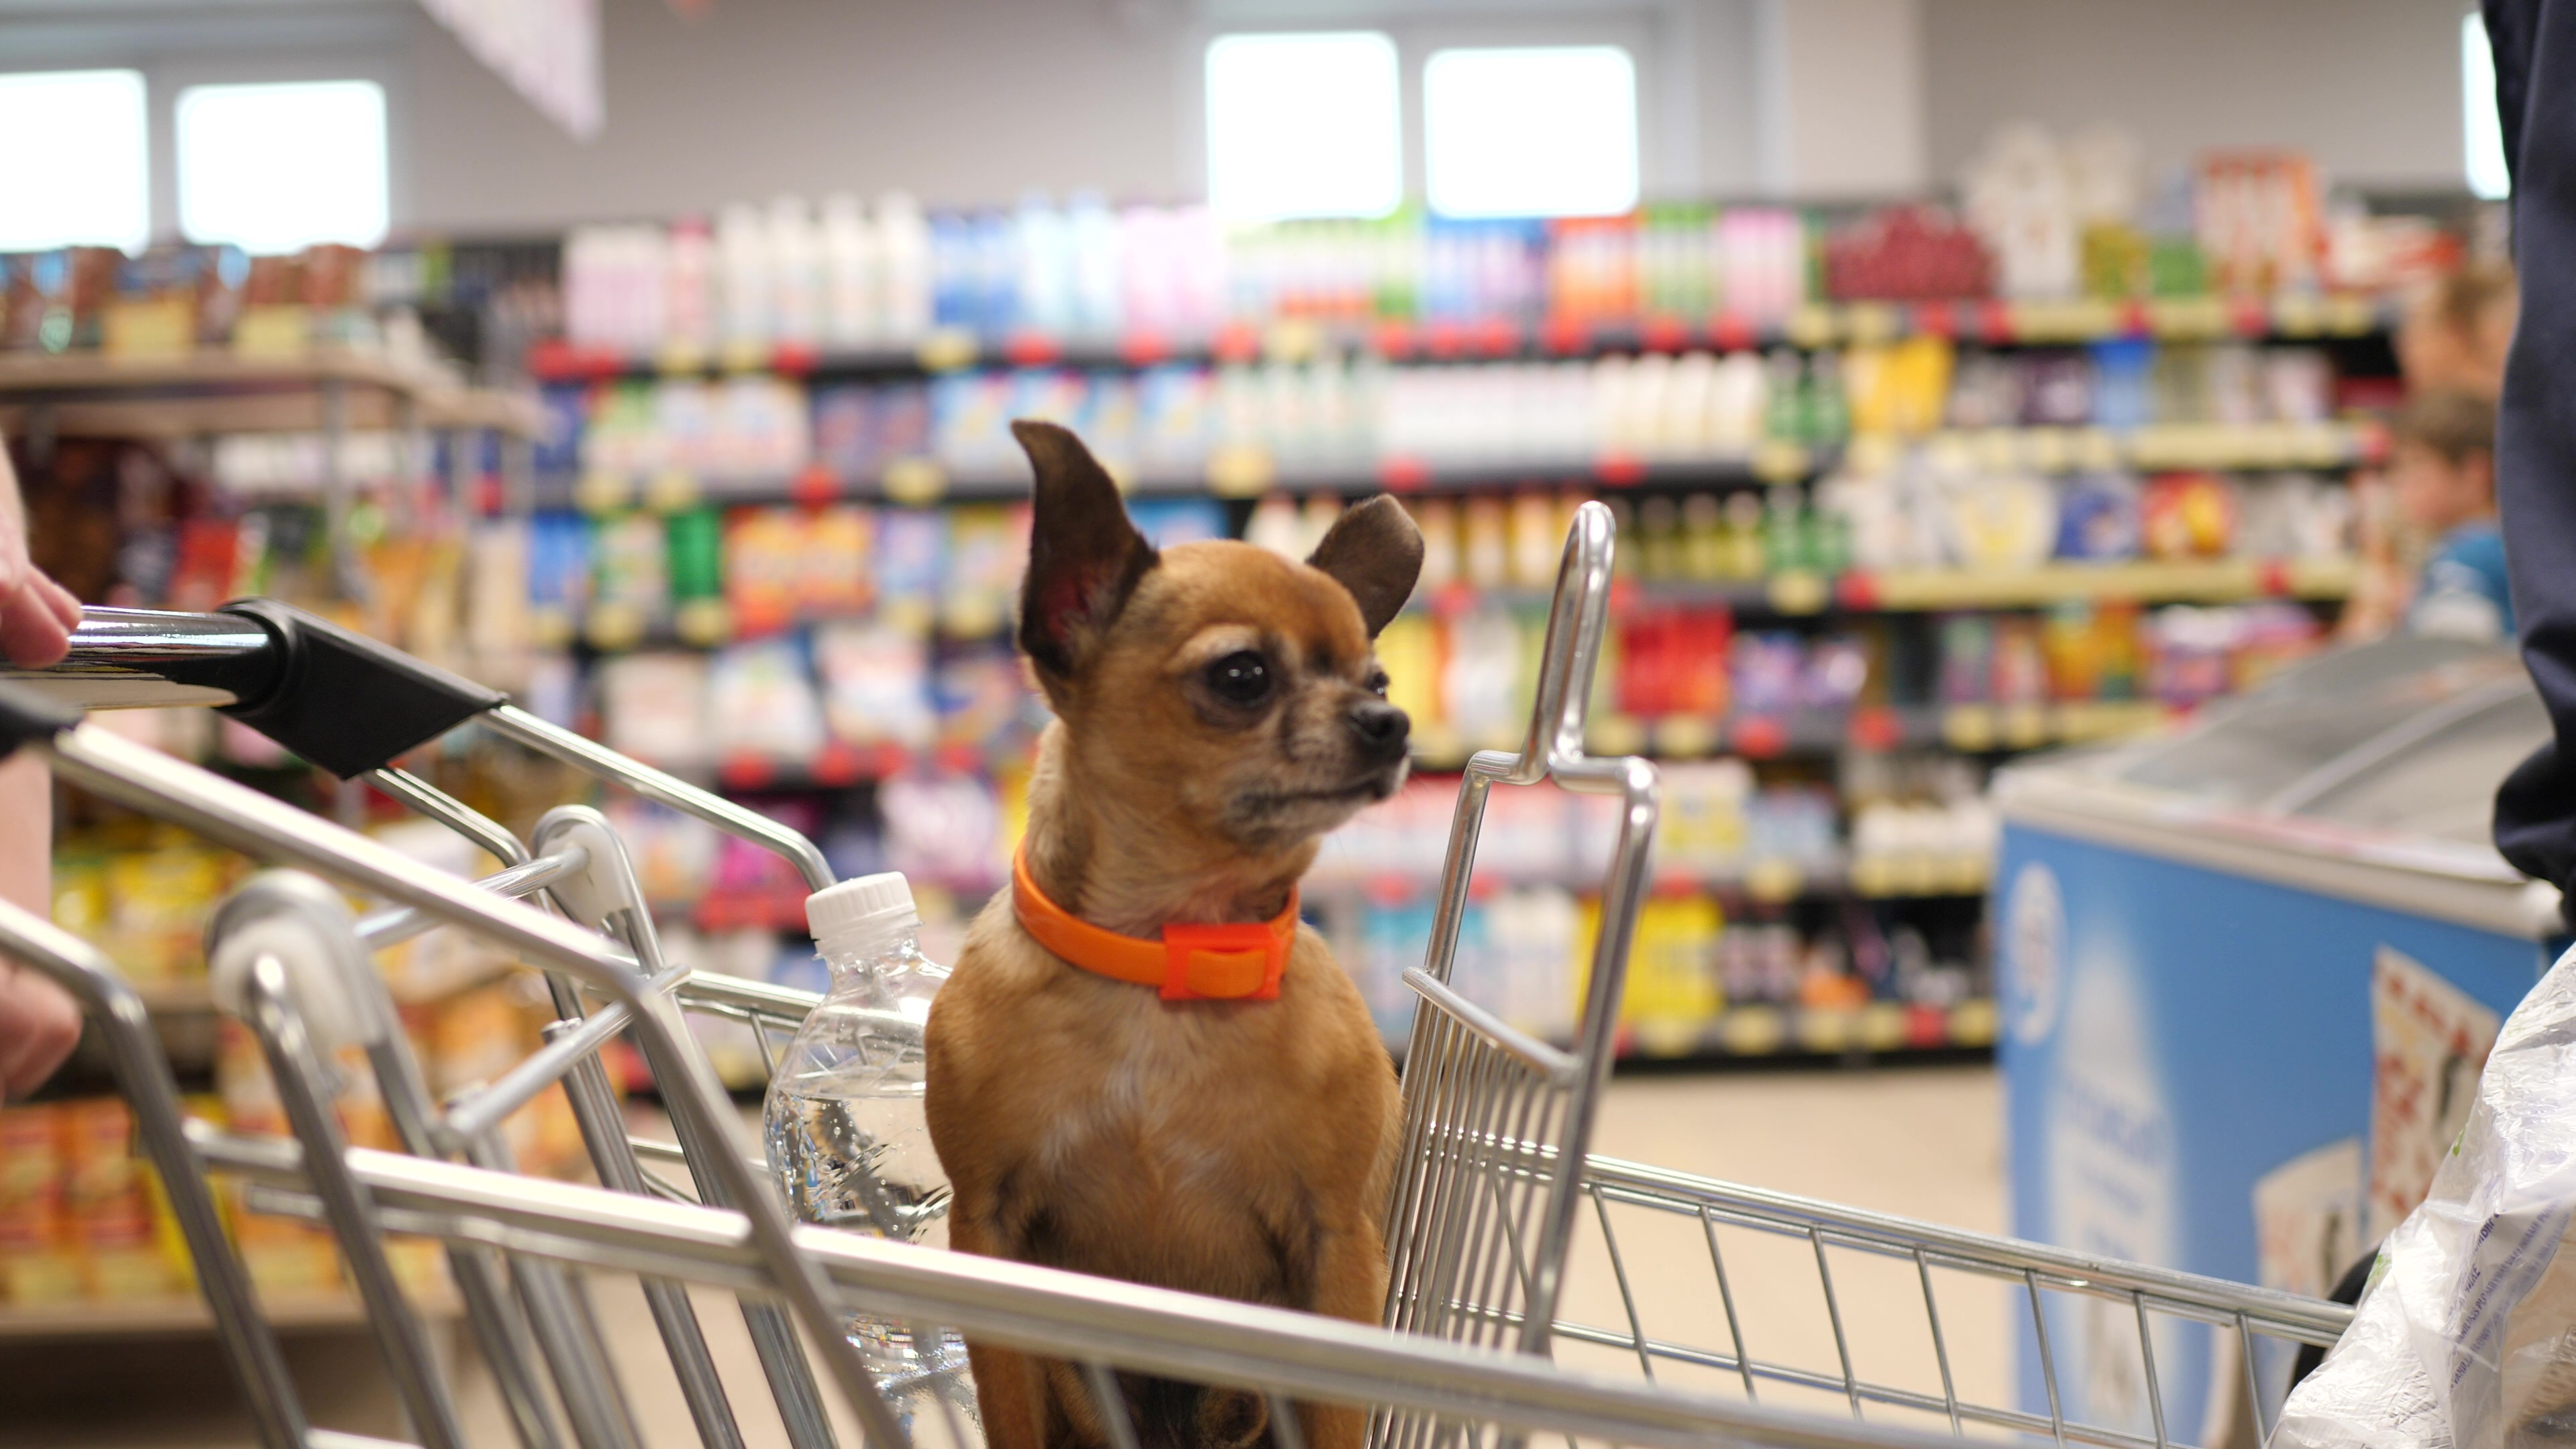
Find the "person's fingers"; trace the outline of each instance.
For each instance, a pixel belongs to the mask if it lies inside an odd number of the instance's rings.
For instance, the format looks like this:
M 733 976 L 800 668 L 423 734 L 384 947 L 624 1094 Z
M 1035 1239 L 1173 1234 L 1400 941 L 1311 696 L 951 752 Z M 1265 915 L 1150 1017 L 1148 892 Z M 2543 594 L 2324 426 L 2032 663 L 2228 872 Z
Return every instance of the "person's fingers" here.
M 33 587 L 24 584 L 14 592 L 0 596 L 0 651 L 11 663 L 28 668 L 44 667 L 60 660 L 68 650 L 69 626 L 58 616 L 50 600 Z
M 78 1044 L 82 1019 L 70 998 L 48 981 L 12 963 L 0 962 L 0 1098 L 17 1098 L 29 1094 L 48 1079 Z
M 81 621 L 84 607 L 80 599 L 69 590 L 42 572 L 33 572 L 32 579 L 35 587 L 67 630 L 77 628 Z

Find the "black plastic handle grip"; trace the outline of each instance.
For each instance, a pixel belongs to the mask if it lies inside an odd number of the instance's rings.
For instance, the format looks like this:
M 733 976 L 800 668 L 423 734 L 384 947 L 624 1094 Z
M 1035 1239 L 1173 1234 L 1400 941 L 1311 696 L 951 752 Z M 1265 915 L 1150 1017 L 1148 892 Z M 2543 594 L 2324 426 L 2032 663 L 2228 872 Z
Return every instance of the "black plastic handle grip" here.
M 253 621 L 270 636 L 271 647 L 228 667 L 233 676 L 223 682 L 237 700 L 219 711 L 255 729 L 297 755 L 345 779 L 379 767 L 506 701 L 505 695 L 289 605 L 254 598 L 225 605 L 219 612 Z M 273 670 L 264 687 L 254 692 L 234 686 L 255 683 L 253 659 Z

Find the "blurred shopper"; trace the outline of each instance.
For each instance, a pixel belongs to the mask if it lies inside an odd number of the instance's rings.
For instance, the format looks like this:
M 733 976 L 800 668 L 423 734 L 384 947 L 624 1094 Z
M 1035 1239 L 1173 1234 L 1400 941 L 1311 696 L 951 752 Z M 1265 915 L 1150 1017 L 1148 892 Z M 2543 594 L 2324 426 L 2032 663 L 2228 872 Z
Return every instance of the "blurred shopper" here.
M 69 632 L 81 617 L 79 601 L 31 565 L 23 505 L 5 448 L 0 446 L 0 653 L 19 666 L 38 667 L 58 661 L 66 652 Z M 47 980 L 0 957 L 0 1100 L 25 1095 L 46 1080 L 68 1055 L 79 1037 L 80 1018 L 72 1001 Z M 43 761 L 24 754 L 0 764 L 0 898 L 50 917 L 51 782 Z
M 2428 547 L 2421 574 L 2404 609 L 2404 626 L 2414 633 L 2499 642 L 2512 638 L 2513 612 L 2495 493 L 2495 404 L 2487 398 L 2461 392 L 2434 392 L 2417 397 L 2398 418 L 2389 479 L 2400 519 Z
M 2512 268 L 2504 263 L 2470 263 L 2444 277 L 2409 301 L 2393 341 L 2410 394 L 2428 391 L 2460 392 L 2492 400 L 2500 398 L 2520 294 Z
M 2482 401 L 2491 428 L 2512 336 L 2519 296 L 2513 270 L 2504 263 L 2472 263 L 2444 277 L 2409 301 L 2396 334 L 2395 347 L 2409 397 L 2441 396 Z M 2427 557 L 2446 528 L 2438 523 L 2429 534 L 2400 496 L 2401 482 L 2387 473 L 2371 472 L 2355 477 L 2357 579 L 2337 625 L 2337 636 L 2350 643 L 2375 639 L 2407 624 Z M 2443 404 L 2443 411 L 2458 412 L 2456 404 Z
M 2495 843 L 2515 866 L 2576 898 L 2576 4 L 2566 0 L 2486 0 L 2483 13 L 2494 52 L 2503 147 L 2512 184 L 2513 247 L 2523 285 L 2505 373 L 2496 452 L 2497 478 L 2514 614 L 2528 667 L 2551 716 L 2554 736 L 2509 776 L 2497 794 Z

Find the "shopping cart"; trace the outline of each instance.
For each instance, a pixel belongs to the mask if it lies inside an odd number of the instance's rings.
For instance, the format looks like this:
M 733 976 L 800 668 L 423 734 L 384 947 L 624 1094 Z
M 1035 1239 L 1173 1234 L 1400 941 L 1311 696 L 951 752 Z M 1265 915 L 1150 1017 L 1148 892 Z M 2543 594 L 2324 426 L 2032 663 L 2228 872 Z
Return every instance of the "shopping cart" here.
M 206 616 L 91 610 L 66 664 L 0 688 L 0 734 L 87 790 L 389 903 L 354 919 L 338 890 L 292 870 L 258 876 L 216 913 L 208 949 L 220 1001 L 249 1025 L 276 1075 L 292 1136 L 254 1138 L 185 1122 L 140 1001 L 93 949 L 25 912 L 0 907 L 0 947 L 72 988 L 100 1029 L 264 1441 L 276 1446 L 347 1441 L 310 1427 L 212 1205 L 209 1172 L 246 1178 L 262 1206 L 330 1224 L 418 1443 L 463 1443 L 450 1381 L 383 1254 L 387 1231 L 443 1240 L 470 1332 L 524 1445 L 645 1443 L 624 1391 L 641 1368 L 611 1351 L 584 1293 L 591 1274 L 636 1275 L 701 1443 L 745 1442 L 730 1402 L 750 1386 L 717 1373 L 684 1283 L 734 1292 L 791 1444 L 835 1442 L 815 1359 L 870 1443 L 975 1439 L 961 1415 L 908 1416 L 843 1330 L 851 1315 L 946 1329 L 1078 1365 L 1099 1402 L 1107 1449 L 1144 1449 L 1126 1397 L 1143 1374 L 1265 1394 L 1271 1443 L 1307 1449 L 1299 1401 L 1364 1405 L 1381 1446 L 1517 1445 L 1534 1432 L 1602 1442 L 1902 1449 L 1973 1431 L 2141 1449 L 2262 1434 L 2263 1346 L 2333 1342 L 2350 1313 L 2331 1304 L 1658 1170 L 1589 1153 L 1655 818 L 1653 765 L 1584 753 L 1586 699 L 1607 613 L 1613 540 L 1608 510 L 1587 504 L 1567 542 L 1524 747 L 1476 755 L 1462 784 L 1427 961 L 1405 978 L 1420 999 L 1404 1075 L 1402 1154 L 1388 1220 L 1392 1281 L 1384 1329 L 791 1225 L 684 1017 L 714 1017 L 747 1029 L 765 1065 L 819 997 L 667 962 L 622 847 L 598 811 L 560 806 L 521 841 L 391 761 L 467 722 L 781 854 L 818 887 L 831 879 L 818 850 L 773 822 L 519 711 L 499 696 L 281 606 L 252 602 Z M 1585 1004 L 1571 1050 L 1520 1032 L 1449 985 L 1483 807 L 1491 786 L 1551 783 L 1621 799 Z M 346 779 L 360 778 L 490 850 L 504 869 L 477 883 L 427 870 L 360 835 L 90 725 L 69 704 L 216 705 Z M 472 931 L 543 972 L 559 1014 L 543 1048 L 477 1090 L 431 1100 L 368 953 L 439 926 Z M 514 1175 L 497 1125 L 553 1082 L 564 1083 L 600 1187 Z M 2027 1347 L 2019 1392 L 1957 1364 L 1942 1304 L 1996 1310 L 2008 1291 Z M 350 1148 L 332 1120 L 333 1048 L 362 1048 L 405 1150 Z M 674 1140 L 631 1139 L 597 1053 L 630 1034 L 656 1076 Z M 2221 1341 L 2233 1342 L 2235 1396 L 2206 1388 Z M 1902 1273 L 1904 1297 L 1855 1298 L 1855 1281 Z M 2224 1406 L 2183 1423 L 2176 1385 Z M 1822 1313 L 1821 1332 L 1787 1321 L 1791 1298 Z M 2200 1354 L 2176 1353 L 2177 1328 L 2209 1334 Z M 1781 1289 L 1781 1249 L 1813 1284 Z

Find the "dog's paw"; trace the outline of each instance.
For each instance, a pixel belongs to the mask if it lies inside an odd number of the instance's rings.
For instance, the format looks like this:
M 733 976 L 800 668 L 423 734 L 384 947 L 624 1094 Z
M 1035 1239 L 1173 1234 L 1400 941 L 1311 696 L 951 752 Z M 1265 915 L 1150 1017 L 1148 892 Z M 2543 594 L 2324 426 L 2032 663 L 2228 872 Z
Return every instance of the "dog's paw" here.
M 1202 1449 L 1248 1449 L 1263 1441 L 1268 1430 L 1269 1404 L 1263 1395 L 1240 1390 L 1209 1388 L 1201 1391 L 1196 1408 L 1193 1442 Z

